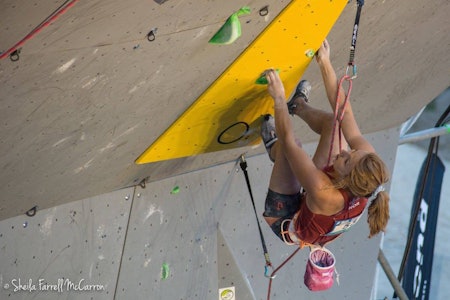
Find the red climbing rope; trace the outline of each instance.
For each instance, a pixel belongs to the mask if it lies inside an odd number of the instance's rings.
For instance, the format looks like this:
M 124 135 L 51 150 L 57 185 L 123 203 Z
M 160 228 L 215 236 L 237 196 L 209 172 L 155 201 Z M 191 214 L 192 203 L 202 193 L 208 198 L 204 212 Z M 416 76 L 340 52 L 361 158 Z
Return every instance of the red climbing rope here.
M 270 276 L 270 279 L 268 289 L 267 300 L 270 300 L 271 293 L 271 289 L 273 277 L 274 279 L 276 275 L 276 272 L 282 268 L 289 260 L 293 258 L 298 251 L 302 249 L 301 247 L 298 247 L 286 260 L 275 269 L 273 271 Z
M 79 0 L 71 0 L 67 5 L 63 6 L 49 17 L 43 22 L 35 28 L 28 34 L 22 39 L 18 42 L 12 47 L 5 52 L 0 55 L 0 59 L 2 59 L 15 51 L 27 41 L 33 37 L 38 33 L 44 28 L 49 25 L 70 8 Z
M 345 113 L 345 109 L 351 94 L 352 86 L 352 78 L 348 75 L 344 75 L 339 81 L 337 91 L 335 108 L 334 113 L 334 121 L 331 138 L 331 142 L 329 152 L 327 164 L 328 167 L 330 165 L 333 148 L 336 130 L 339 125 L 339 149 L 342 150 L 341 123 L 344 117 Z M 341 108 L 340 105 L 340 100 L 339 93 L 344 81 L 348 81 L 348 89 L 346 93 L 345 92 L 345 97 Z
M 337 90 L 336 101 L 334 122 L 328 159 L 327 166 L 330 166 L 331 157 L 337 125 L 339 124 L 339 147 L 342 151 L 341 123 L 344 117 L 345 112 L 345 108 L 348 102 L 350 95 L 352 87 L 352 79 L 357 78 L 357 68 L 354 62 L 356 45 L 359 26 L 360 17 L 363 5 L 364 5 L 364 0 L 357 0 L 357 9 L 352 35 L 349 60 L 347 67 L 346 74 L 340 79 Z M 348 81 L 348 89 L 345 94 L 345 98 L 339 115 L 339 107 L 340 103 L 339 93 L 344 81 Z M 351 77 L 349 74 L 350 66 L 353 73 Z

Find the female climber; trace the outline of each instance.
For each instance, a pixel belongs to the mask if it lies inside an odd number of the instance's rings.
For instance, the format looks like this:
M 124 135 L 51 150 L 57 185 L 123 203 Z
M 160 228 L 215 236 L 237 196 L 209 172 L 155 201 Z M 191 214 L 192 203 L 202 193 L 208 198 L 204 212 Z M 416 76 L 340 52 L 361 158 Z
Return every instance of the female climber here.
M 389 179 L 388 170 L 371 145 L 362 135 L 354 117 L 350 103 L 344 106 L 340 104 L 345 96 L 343 89 L 339 86 L 336 74 L 330 62 L 330 46 L 326 39 L 322 44 L 316 56 L 316 60 L 320 68 L 328 99 L 332 109 L 344 110 L 340 130 L 333 130 L 335 115 L 312 107 L 308 103 L 311 86 L 305 79 L 300 82 L 291 100 L 286 103 L 284 86 L 277 72 L 272 69 L 265 72 L 268 83 L 268 91 L 274 101 L 275 116 L 265 115 L 261 128 L 261 135 L 270 158 L 274 163 L 265 204 L 264 218 L 275 234 L 288 244 L 311 245 L 324 245 L 339 236 L 357 222 L 368 204 L 368 222 L 370 230 L 369 238 L 385 230 L 389 217 L 389 197 L 383 186 Z M 301 144 L 294 136 L 290 114 L 296 115 L 305 121 L 312 130 L 321 136 L 312 160 L 302 148 Z M 340 137 L 344 148 L 332 142 L 333 131 L 337 142 Z M 331 164 L 327 164 L 330 156 Z M 339 104 L 336 109 L 336 100 Z

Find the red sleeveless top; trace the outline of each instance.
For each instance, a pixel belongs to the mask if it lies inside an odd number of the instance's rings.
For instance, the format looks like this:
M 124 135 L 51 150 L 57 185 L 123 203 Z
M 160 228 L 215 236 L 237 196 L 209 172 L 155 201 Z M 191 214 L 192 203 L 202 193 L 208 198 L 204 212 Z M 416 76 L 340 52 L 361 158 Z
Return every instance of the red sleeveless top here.
M 294 230 L 297 237 L 304 242 L 315 244 L 323 245 L 335 239 L 343 233 L 349 230 L 360 218 L 367 204 L 368 199 L 363 197 L 358 197 L 352 198 L 350 194 L 346 191 L 341 189 L 340 190 L 345 202 L 344 207 L 340 212 L 330 216 L 312 213 L 306 204 L 306 192 L 302 195 L 300 200 L 301 202 L 299 211 L 295 215 L 293 219 Z

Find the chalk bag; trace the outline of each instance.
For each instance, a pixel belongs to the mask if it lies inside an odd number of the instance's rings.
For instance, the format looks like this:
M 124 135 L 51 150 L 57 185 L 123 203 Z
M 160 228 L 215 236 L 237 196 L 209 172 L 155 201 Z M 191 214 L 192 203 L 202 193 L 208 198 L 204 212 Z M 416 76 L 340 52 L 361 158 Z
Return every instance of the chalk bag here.
M 304 282 L 308 289 L 312 291 L 319 291 L 326 290 L 332 287 L 334 281 L 335 263 L 335 258 L 333 254 L 328 249 L 322 248 L 315 248 L 310 252 L 308 261 L 304 277 Z

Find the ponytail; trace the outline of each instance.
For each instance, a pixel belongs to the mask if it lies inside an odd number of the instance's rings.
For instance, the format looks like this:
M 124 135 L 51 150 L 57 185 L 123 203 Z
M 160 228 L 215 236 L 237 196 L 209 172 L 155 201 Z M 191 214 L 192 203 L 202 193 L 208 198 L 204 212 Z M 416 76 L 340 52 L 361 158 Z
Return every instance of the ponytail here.
M 389 195 L 386 191 L 385 193 L 383 185 L 389 180 L 389 173 L 387 168 L 383 161 L 374 153 L 369 153 L 360 159 L 353 168 L 348 175 L 334 183 L 334 187 L 337 189 L 346 189 L 353 195 L 357 197 L 364 197 L 368 199 L 368 217 L 367 221 L 370 229 L 369 239 L 370 238 L 379 233 L 385 231 L 389 218 Z
M 370 231 L 369 238 L 370 238 L 382 231 L 384 232 L 388 222 L 390 216 L 389 213 L 389 196 L 387 192 L 381 191 L 373 201 L 369 204 L 368 213 L 368 217 L 367 221 L 369 225 Z

